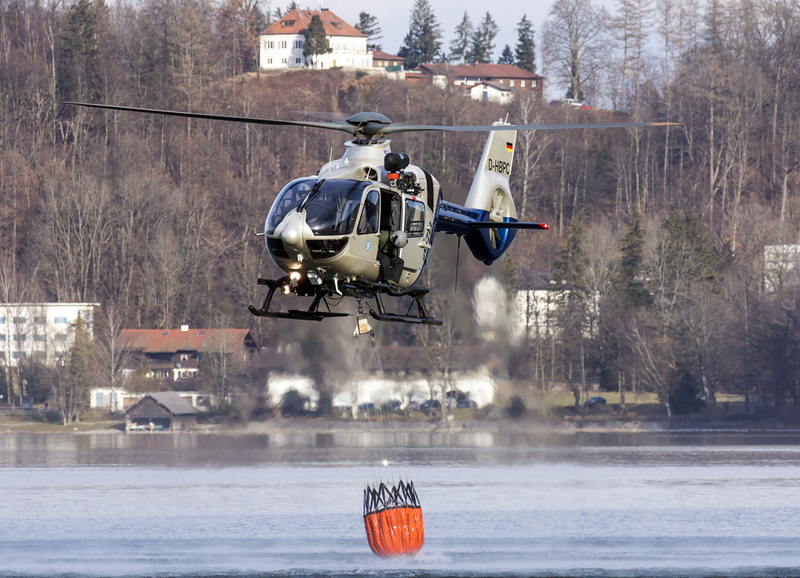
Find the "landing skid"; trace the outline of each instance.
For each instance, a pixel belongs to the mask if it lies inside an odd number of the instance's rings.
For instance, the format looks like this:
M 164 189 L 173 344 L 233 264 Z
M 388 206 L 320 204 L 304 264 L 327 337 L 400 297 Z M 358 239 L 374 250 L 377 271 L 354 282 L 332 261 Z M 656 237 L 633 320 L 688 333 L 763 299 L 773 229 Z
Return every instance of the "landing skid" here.
M 324 298 L 330 293 L 325 288 L 319 288 L 315 291 L 309 286 L 298 285 L 294 287 L 289 275 L 276 280 L 271 280 L 260 278 L 256 282 L 260 285 L 267 285 L 270 289 L 260 309 L 250 305 L 249 310 L 254 316 L 299 320 L 320 321 L 326 318 L 335 317 L 347 317 L 348 313 L 332 312 Z M 298 295 L 314 295 L 314 299 L 307 311 L 291 310 L 283 312 L 269 310 L 273 298 L 277 290 L 282 290 L 289 287 L 289 292 L 293 292 Z M 325 302 L 326 311 L 320 311 L 319 306 Z
M 308 283 L 302 284 L 294 284 L 288 275 L 277 280 L 258 279 L 258 285 L 267 285 L 270 289 L 260 309 L 250 305 L 249 310 L 253 315 L 261 317 L 316 321 L 334 317 L 345 317 L 351 314 L 331 311 L 326 298 L 352 297 L 358 299 L 374 299 L 377 308 L 369 308 L 370 315 L 377 320 L 391 322 L 399 322 L 434 325 L 442 325 L 443 320 L 429 316 L 422 299 L 430 290 L 422 288 L 413 288 L 398 290 L 384 283 L 374 283 L 364 280 L 352 282 L 343 282 L 332 290 L 324 286 L 313 286 Z M 277 291 L 284 293 L 293 293 L 300 296 L 314 296 L 313 301 L 307 310 L 269 311 L 272 300 Z M 410 297 L 412 301 L 405 313 L 397 313 L 387 312 L 383 302 L 383 295 L 391 297 Z M 319 310 L 323 303 L 327 310 Z
M 442 325 L 443 321 L 429 315 L 422 299 L 429 291 L 429 289 L 418 288 L 416 289 L 407 289 L 398 291 L 385 284 L 373 284 L 375 302 L 377 307 L 377 311 L 371 307 L 369 310 L 370 315 L 377 320 L 392 322 L 401 322 L 434 325 Z M 406 296 L 411 297 L 412 302 L 405 314 L 386 313 L 381 296 L 383 293 L 392 297 L 401 297 Z M 415 304 L 417 308 L 416 316 L 412 314 L 411 311 Z

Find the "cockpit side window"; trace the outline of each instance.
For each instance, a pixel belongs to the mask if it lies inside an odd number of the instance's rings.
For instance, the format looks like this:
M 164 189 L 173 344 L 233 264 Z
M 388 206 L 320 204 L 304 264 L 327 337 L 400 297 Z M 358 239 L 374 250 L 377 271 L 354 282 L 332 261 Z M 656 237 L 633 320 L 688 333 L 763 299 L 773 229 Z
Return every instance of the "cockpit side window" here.
M 270 211 L 267 217 L 265 232 L 269 235 L 274 233 L 275 229 L 283 220 L 287 214 L 298 207 L 317 183 L 319 181 L 315 178 L 307 178 L 295 181 L 286 186 L 279 194 Z
M 408 237 L 419 237 L 423 236 L 425 221 L 424 223 L 425 213 L 425 206 L 421 201 L 413 200 L 406 200 L 406 208 L 405 231 Z
M 357 233 L 361 235 L 366 234 L 373 234 L 378 232 L 379 198 L 379 194 L 377 190 L 372 190 L 367 193 L 365 198 L 361 216 L 358 227 Z

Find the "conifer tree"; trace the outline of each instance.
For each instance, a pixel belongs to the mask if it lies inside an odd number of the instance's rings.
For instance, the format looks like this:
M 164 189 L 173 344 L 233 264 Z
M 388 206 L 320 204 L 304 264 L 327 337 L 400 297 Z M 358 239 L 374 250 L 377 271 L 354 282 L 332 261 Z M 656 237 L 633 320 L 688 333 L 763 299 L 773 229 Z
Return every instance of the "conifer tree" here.
M 77 421 L 88 406 L 89 396 L 89 385 L 95 371 L 95 360 L 91 335 L 83 318 L 79 316 L 76 322 L 74 342 L 68 353 L 66 364 L 58 368 L 53 383 L 53 397 L 55 408 L 60 414 L 64 425 Z
M 58 84 L 61 97 L 68 100 L 95 99 L 100 96 L 102 80 L 102 24 L 107 15 L 108 10 L 103 0 L 79 0 L 71 6 L 63 23 L 60 35 L 60 65 L 58 69 Z
M 589 298 L 588 285 L 586 280 L 587 258 L 583 248 L 584 226 L 582 222 L 576 219 L 569 226 L 568 237 L 559 249 L 551 278 L 557 305 L 555 321 L 560 337 L 560 352 L 562 363 L 563 378 L 569 385 L 574 396 L 576 410 L 580 409 L 580 399 L 586 388 L 586 368 L 585 333 L 588 316 Z
M 313 57 L 330 52 L 331 50 L 327 36 L 324 29 L 324 25 L 319 15 L 313 15 L 305 34 L 305 41 L 303 45 L 303 53 L 306 58 L 312 57 L 312 65 L 316 63 Z
M 382 50 L 382 46 L 375 41 L 382 39 L 382 30 L 379 24 L 376 16 L 371 15 L 363 11 L 359 15 L 359 22 L 354 27 L 365 35 L 367 36 L 367 50 Z
M 639 215 L 635 212 L 620 245 L 621 257 L 616 269 L 613 282 L 616 292 L 620 294 L 627 305 L 637 307 L 652 305 L 652 297 L 645 286 L 643 264 L 644 266 L 644 236 Z
M 462 20 L 455 29 L 455 37 L 451 42 L 449 47 L 450 51 L 449 58 L 450 62 L 459 62 L 464 60 L 468 54 L 471 40 L 474 32 L 473 27 L 467 12 L 465 10 Z
M 498 61 L 498 64 L 507 64 L 514 65 L 514 54 L 512 50 L 509 45 L 505 45 L 500 58 Z
M 404 44 L 399 51 L 398 55 L 404 58 L 406 68 L 413 68 L 422 63 L 428 63 L 436 61 L 441 56 L 441 42 L 442 36 L 441 27 L 428 0 L 416 0 L 413 8 L 408 32 L 404 40 Z
M 490 13 L 487 11 L 483 19 L 473 34 L 469 56 L 469 62 L 491 63 L 493 53 L 495 46 L 494 41 L 499 31 L 498 27 Z
M 533 25 L 524 13 L 517 26 L 518 39 L 514 54 L 515 65 L 524 70 L 534 73 L 536 72 L 536 57 Z

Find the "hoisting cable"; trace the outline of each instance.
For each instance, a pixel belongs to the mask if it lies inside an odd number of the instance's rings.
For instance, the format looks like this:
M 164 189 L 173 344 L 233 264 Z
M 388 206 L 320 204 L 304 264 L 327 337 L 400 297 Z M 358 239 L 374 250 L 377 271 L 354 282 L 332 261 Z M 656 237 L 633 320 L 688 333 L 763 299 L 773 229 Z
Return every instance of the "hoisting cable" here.
M 364 489 L 363 518 L 369 546 L 376 555 L 383 557 L 412 555 L 419 551 L 424 542 L 424 531 L 421 507 L 412 480 L 405 480 L 394 471 L 397 465 L 406 463 L 404 447 L 406 442 L 401 437 L 396 413 L 397 407 L 388 390 L 374 332 L 363 312 L 362 302 L 358 299 L 358 320 L 354 335 L 357 370 L 358 395 L 355 401 L 357 414 L 365 434 L 362 445 L 364 461 L 372 472 L 372 480 L 365 480 Z M 384 391 L 373 397 L 374 391 L 367 392 L 366 383 L 371 378 L 384 385 Z M 358 337 L 362 335 L 370 335 L 370 348 L 363 347 Z M 381 421 L 372 421 L 371 414 L 377 409 L 375 404 L 379 404 Z M 368 361 L 369 369 L 364 371 Z

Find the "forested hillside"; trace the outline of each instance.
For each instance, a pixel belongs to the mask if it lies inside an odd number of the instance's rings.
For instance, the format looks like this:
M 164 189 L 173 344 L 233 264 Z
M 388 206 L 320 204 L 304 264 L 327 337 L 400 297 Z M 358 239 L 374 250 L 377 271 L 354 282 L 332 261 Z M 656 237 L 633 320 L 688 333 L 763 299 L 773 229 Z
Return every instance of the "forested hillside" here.
M 695 19 L 663 38 L 665 53 L 608 75 L 606 102 L 617 102 L 621 112 L 572 110 L 520 97 L 509 107 L 467 100 L 460 92 L 339 70 L 264 75 L 253 71 L 253 13 L 245 3 L 198 0 L 122 2 L 109 7 L 100 0 L 79 0 L 68 4 L 21 0 L 0 5 L 0 234 L 0 298 L 4 301 L 95 301 L 116 312 L 127 327 L 250 327 L 267 346 L 294 339 L 296 329 L 252 318 L 246 307 L 264 297 L 254 280 L 274 270 L 260 240 L 255 237 L 279 188 L 293 178 L 310 174 L 343 150 L 340 133 L 103 112 L 58 105 L 61 99 L 271 118 L 340 118 L 364 110 L 378 111 L 401 123 L 484 124 L 503 117 L 520 124 L 668 119 L 681 125 L 656 129 L 543 131 L 518 135 L 512 185 L 521 219 L 547 221 L 554 229 L 545 233 L 520 233 L 508 259 L 489 270 L 461 254 L 459 289 L 455 293 L 455 239 L 437 238 L 430 282 L 448 326 L 444 330 L 385 327 L 379 338 L 401 346 L 435 342 L 440 351 L 485 341 L 472 320 L 469 287 L 487 271 L 501 278 L 509 293 L 546 282 L 560 306 L 522 339 L 498 338 L 498 368 L 537 388 L 565 382 L 579 395 L 595 382 L 606 388 L 653 388 L 679 412 L 703 402 L 713 411 L 716 391 L 747 393 L 754 406 L 777 407 L 800 404 L 800 312 L 795 288 L 786 277 L 777 288 L 763 285 L 764 245 L 798 243 L 798 177 L 800 121 L 800 10 L 796 2 L 777 1 L 692 4 Z M 393 145 L 435 174 L 455 201 L 464 198 L 480 155 L 483 136 L 454 134 L 397 137 Z

